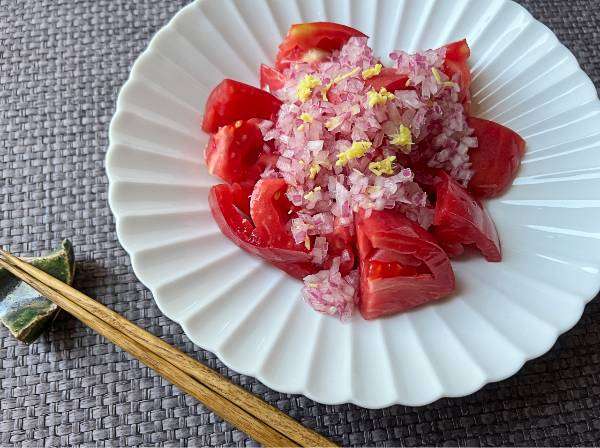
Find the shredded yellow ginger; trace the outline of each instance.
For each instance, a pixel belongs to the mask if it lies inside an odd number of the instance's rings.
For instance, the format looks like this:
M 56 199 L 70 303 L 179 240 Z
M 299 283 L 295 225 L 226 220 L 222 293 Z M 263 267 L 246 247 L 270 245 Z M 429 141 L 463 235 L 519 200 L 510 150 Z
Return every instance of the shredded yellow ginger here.
M 371 162 L 368 167 L 370 171 L 377 176 L 381 176 L 383 174 L 391 175 L 394 173 L 393 168 L 393 164 L 396 159 L 396 156 L 391 156 L 377 162 Z
M 298 126 L 297 130 L 302 131 L 303 131 L 305 127 L 305 123 L 312 123 L 313 121 L 313 116 L 310 114 L 306 113 L 302 113 L 299 118 L 304 122 L 299 126 Z
M 302 113 L 299 118 L 304 122 L 307 123 L 312 123 L 313 121 L 313 117 L 311 114 L 307 113 Z
M 310 166 L 309 171 L 309 177 L 311 180 L 315 179 L 316 175 L 320 172 L 321 168 L 320 164 L 314 163 Z
M 375 66 L 369 68 L 362 71 L 362 78 L 365 80 L 372 78 L 379 75 L 381 73 L 382 67 L 383 69 L 382 64 L 377 63 Z
M 361 68 L 357 67 L 352 70 L 344 74 L 337 76 L 333 81 L 334 84 L 340 83 L 342 81 L 357 74 L 360 70 L 360 69 Z
M 446 87 L 453 87 L 457 84 L 451 81 L 447 81 L 443 82 L 442 79 L 440 72 L 434 67 L 433 66 L 431 70 L 435 79 L 438 84 L 441 84 Z
M 303 102 L 307 101 L 310 97 L 314 88 L 321 85 L 321 80 L 313 76 L 314 75 L 307 74 L 300 82 L 297 87 L 297 91 L 296 91 L 298 99 Z
M 319 186 L 317 186 L 311 191 L 304 195 L 304 199 L 308 200 L 309 201 L 313 200 L 315 193 L 316 192 L 321 191 L 321 187 Z
M 349 160 L 358 158 L 363 157 L 370 148 L 371 148 L 372 144 L 370 141 L 356 141 L 358 142 L 353 142 L 351 147 L 347 151 L 342 152 L 337 155 L 338 159 L 336 162 L 336 166 L 345 166 Z
M 339 83 L 344 80 L 355 75 L 361 70 L 358 66 L 352 70 L 348 72 L 338 76 L 331 81 L 322 88 L 321 91 L 323 101 L 328 101 L 327 95 L 329 91 L 335 84 Z
M 403 146 L 404 147 L 408 147 L 410 153 L 410 147 L 413 143 L 411 130 L 407 127 L 401 124 L 397 132 L 397 133 L 391 135 L 390 144 L 395 145 Z
M 368 97 L 368 106 L 372 108 L 378 105 L 388 103 L 386 102 L 395 98 L 394 94 L 387 91 L 386 87 L 382 87 L 379 92 L 372 90 L 367 93 Z

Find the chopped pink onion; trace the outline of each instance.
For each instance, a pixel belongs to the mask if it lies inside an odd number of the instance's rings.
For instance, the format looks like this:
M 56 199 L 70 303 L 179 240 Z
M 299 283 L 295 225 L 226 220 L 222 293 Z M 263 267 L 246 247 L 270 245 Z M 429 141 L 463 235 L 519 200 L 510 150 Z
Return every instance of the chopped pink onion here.
M 343 277 L 339 271 L 340 258 L 336 256 L 333 260 L 331 268 L 327 270 L 322 270 L 315 274 L 304 277 L 304 285 L 302 293 L 305 300 L 316 310 L 325 314 L 338 317 L 342 320 L 348 320 L 352 316 L 357 299 L 358 283 L 359 276 L 357 270 L 352 271 L 347 275 Z

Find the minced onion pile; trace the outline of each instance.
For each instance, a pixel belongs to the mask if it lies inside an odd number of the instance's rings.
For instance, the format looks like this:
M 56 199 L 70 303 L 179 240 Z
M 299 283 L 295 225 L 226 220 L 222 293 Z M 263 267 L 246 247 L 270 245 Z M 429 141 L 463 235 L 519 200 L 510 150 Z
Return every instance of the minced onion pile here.
M 272 93 L 284 102 L 275 123 L 266 120 L 260 125 L 265 141 L 272 141 L 279 157 L 275 165 L 264 172 L 262 178 L 281 177 L 288 183 L 287 197 L 299 210 L 297 216 L 291 220 L 291 232 L 296 243 L 305 243 L 317 265 L 325 260 L 328 248 L 325 235 L 330 234 L 335 226 L 349 226 L 353 233 L 353 215 L 361 208 L 369 215 L 372 210 L 401 209 L 408 217 L 427 229 L 432 223 L 433 209 L 428 206 L 427 195 L 414 179 L 413 171 L 398 164 L 400 158 L 410 156 L 413 151 L 420 151 L 428 166 L 445 170 L 465 186 L 471 177 L 468 150 L 478 145 L 467 124 L 464 108 L 459 99 L 460 88 L 457 79 L 449 79 L 442 71 L 446 48 L 413 54 L 397 51 L 389 54 L 395 68 L 408 76 L 408 85 L 413 89 L 388 92 L 384 89 L 375 92 L 366 82 L 377 75 L 382 67 L 367 45 L 367 38 L 353 37 L 327 60 L 319 63 L 296 63 L 284 72 L 286 82 L 283 88 Z M 339 273 L 339 266 L 349 254 L 345 253 L 333 260 L 331 268 L 304 278 L 304 298 L 318 311 L 345 319 L 352 315 L 357 298 L 358 274 L 357 269 L 344 277 Z

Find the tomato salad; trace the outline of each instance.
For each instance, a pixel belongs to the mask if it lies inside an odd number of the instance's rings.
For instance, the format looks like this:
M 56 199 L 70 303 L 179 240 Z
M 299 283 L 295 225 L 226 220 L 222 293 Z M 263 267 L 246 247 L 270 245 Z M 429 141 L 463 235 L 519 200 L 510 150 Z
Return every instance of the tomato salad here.
M 357 308 L 365 319 L 373 319 L 407 310 L 452 294 L 456 285 L 450 258 L 461 256 L 466 245 L 475 248 L 489 262 L 501 261 L 501 249 L 496 227 L 480 201 L 500 195 L 512 183 L 525 151 L 525 142 L 518 134 L 496 123 L 470 116 L 470 48 L 465 40 L 414 54 L 394 50 L 387 68 L 373 53 L 364 34 L 342 24 L 320 22 L 293 25 L 279 48 L 274 67 L 260 66 L 260 89 L 226 78 L 212 91 L 206 103 L 202 129 L 212 135 L 204 153 L 208 170 L 225 183 L 212 187 L 209 198 L 212 213 L 222 232 L 242 249 L 256 255 L 304 282 L 303 296 L 315 310 L 347 320 Z

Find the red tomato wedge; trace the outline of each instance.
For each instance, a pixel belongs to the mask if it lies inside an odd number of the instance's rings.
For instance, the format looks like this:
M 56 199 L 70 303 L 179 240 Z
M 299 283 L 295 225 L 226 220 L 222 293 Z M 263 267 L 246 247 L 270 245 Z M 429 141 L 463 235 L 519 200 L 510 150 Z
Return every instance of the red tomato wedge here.
M 235 124 L 222 126 L 215 134 L 211 135 L 204 154 L 208 171 L 228 183 L 241 182 L 245 181 L 254 183 L 259 177 L 262 170 L 258 160 L 262 153 L 264 143 L 261 131 L 253 121 L 245 121 L 239 120 Z
M 279 46 L 279 50 L 276 57 L 276 68 L 282 70 L 289 67 L 290 63 L 295 61 L 304 60 L 307 62 L 321 60 L 328 55 L 331 51 L 339 49 L 353 36 L 366 37 L 363 33 L 353 28 L 344 25 L 328 22 L 313 22 L 292 25 L 283 41 Z
M 369 218 L 365 218 L 364 212 L 359 212 L 356 217 L 356 226 L 360 264 L 360 280 L 361 296 L 359 307 L 361 313 L 365 319 L 372 319 L 404 311 L 447 296 L 454 290 L 455 284 L 454 274 L 447 255 L 428 232 L 402 214 L 393 210 L 373 211 Z
M 492 220 L 481 204 L 471 197 L 468 192 L 446 173 L 440 170 L 439 175 L 441 181 L 437 185 L 433 233 L 439 243 L 451 257 L 459 255 L 464 251 L 463 245 L 475 245 L 488 261 L 495 262 L 501 261 L 501 249 L 497 232 Z
M 281 107 L 281 101 L 269 93 L 265 91 L 243 83 L 228 79 L 227 78 L 213 89 L 206 103 L 204 116 L 202 125 L 202 129 L 208 133 L 216 133 L 221 126 L 233 124 L 239 120 L 248 120 L 253 118 L 266 119 L 273 119 Z
M 408 88 L 406 84 L 408 80 L 408 76 L 402 74 L 392 68 L 382 68 L 380 74 L 367 80 L 365 83 L 378 92 L 382 88 L 384 88 L 389 92 L 393 92 L 397 90 L 407 90 Z
M 214 218 L 224 235 L 241 248 L 249 253 L 259 256 L 295 278 L 301 279 L 307 275 L 313 274 L 319 270 L 311 261 L 311 256 L 303 245 L 296 245 L 291 238 L 287 239 L 281 237 L 279 246 L 271 245 L 265 241 L 245 212 L 249 207 L 248 189 L 238 184 L 229 185 L 221 184 L 212 187 L 209 196 L 209 204 Z M 260 208 L 260 203 L 253 206 Z M 266 196 L 265 201 L 270 200 Z
M 280 178 L 276 179 L 263 179 L 258 181 L 255 186 L 250 199 L 250 214 L 256 228 L 257 233 L 265 243 L 272 245 L 288 244 L 291 238 L 285 227 L 290 215 L 287 213 L 292 209 L 292 205 L 286 197 L 287 185 L 283 179 Z
M 283 74 L 278 70 L 265 64 L 261 64 L 260 69 L 260 85 L 263 90 L 268 87 L 270 92 L 281 89 L 285 83 L 285 78 Z
M 469 59 L 471 51 L 465 38 L 463 40 L 452 43 L 445 46 L 446 50 L 446 59 L 444 65 L 444 72 L 452 79 L 457 73 L 460 78 L 460 95 L 461 101 L 465 106 L 468 114 L 470 107 L 470 95 L 471 73 L 467 60 Z
M 507 189 L 511 184 L 519 168 L 522 159 L 525 153 L 526 142 L 515 132 L 497 123 L 479 118 L 471 117 L 468 125 L 474 129 L 474 135 L 478 140 L 478 148 L 469 150 L 469 156 L 474 174 L 469 183 L 468 187 L 475 197 L 479 199 L 496 197 Z
M 461 40 L 445 45 L 446 51 L 446 59 L 461 63 L 461 62 L 465 62 L 470 58 L 471 52 L 466 39 Z

